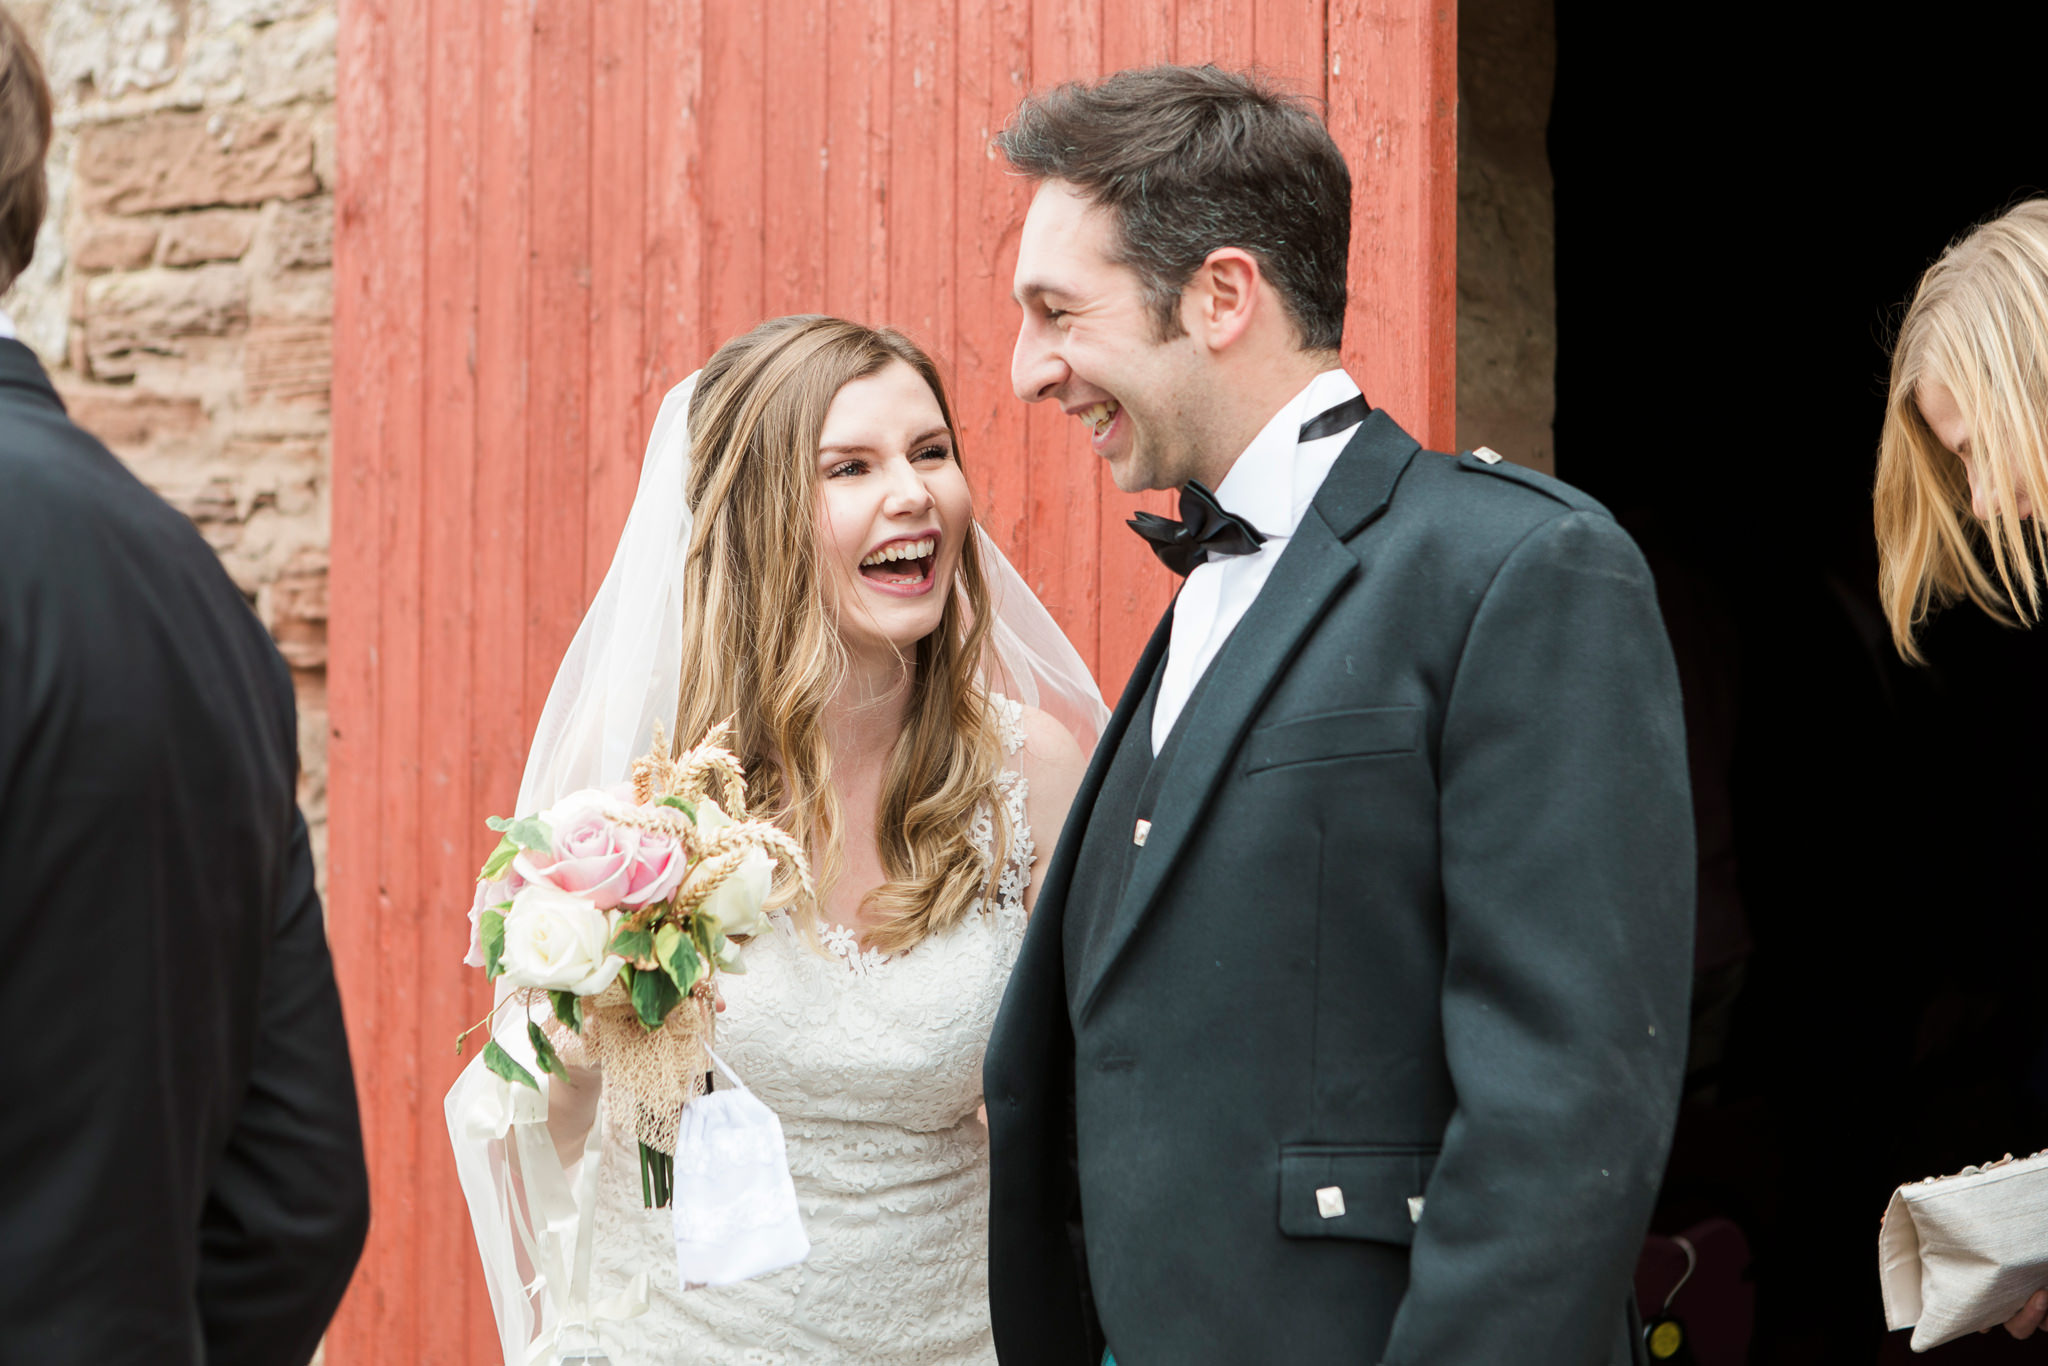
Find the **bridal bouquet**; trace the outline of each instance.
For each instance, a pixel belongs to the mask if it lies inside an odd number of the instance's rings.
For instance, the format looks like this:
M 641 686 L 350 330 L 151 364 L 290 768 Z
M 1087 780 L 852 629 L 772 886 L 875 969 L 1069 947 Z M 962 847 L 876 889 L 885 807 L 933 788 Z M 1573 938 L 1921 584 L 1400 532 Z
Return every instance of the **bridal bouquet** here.
M 615 1118 L 632 1125 L 640 1138 L 643 1193 L 649 1207 L 669 1203 L 676 1113 L 695 1093 L 704 1073 L 716 974 L 745 972 L 735 940 L 765 929 L 764 907 L 778 859 L 808 888 L 811 880 L 803 852 L 783 830 L 746 816 L 743 768 L 723 745 L 731 728 L 722 724 L 685 755 L 672 759 L 658 726 L 649 755 L 633 763 L 630 789 L 577 791 L 539 813 L 487 822 L 502 838 L 479 874 L 468 963 L 513 987 L 485 1019 L 457 1039 L 458 1054 L 471 1032 L 486 1027 L 508 1000 L 532 1008 L 544 995 L 553 1015 L 547 1030 L 529 1014 L 527 1036 L 541 1071 L 565 1076 L 570 1062 L 602 1065 Z M 483 1048 L 484 1065 L 506 1080 L 539 1090 L 534 1075 L 493 1038 Z

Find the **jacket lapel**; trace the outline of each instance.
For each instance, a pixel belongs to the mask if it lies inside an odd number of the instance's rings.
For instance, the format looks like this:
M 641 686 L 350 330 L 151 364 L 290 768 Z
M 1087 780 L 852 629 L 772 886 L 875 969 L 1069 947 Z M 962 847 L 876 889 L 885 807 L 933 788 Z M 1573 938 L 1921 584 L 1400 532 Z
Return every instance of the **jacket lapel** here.
M 1158 898 L 1167 877 L 1199 823 L 1257 713 L 1300 646 L 1339 591 L 1359 570 L 1359 562 L 1343 541 L 1381 511 L 1418 447 L 1393 421 L 1377 410 L 1369 417 L 1338 459 L 1258 596 L 1209 667 L 1206 684 L 1179 724 L 1184 728 L 1170 774 L 1165 776 L 1147 840 L 1115 913 L 1115 921 L 1087 980 L 1082 983 L 1074 1019 L 1085 1019 L 1121 953 Z M 1114 746 L 1107 735 L 1089 772 L 1086 809 L 1090 809 Z M 1139 688 L 1136 676 L 1121 701 L 1113 728 L 1120 741 Z M 1063 841 L 1064 865 L 1048 871 L 1048 888 L 1055 872 L 1070 878 L 1073 841 Z M 1148 661 L 1164 651 L 1165 622 L 1145 653 Z

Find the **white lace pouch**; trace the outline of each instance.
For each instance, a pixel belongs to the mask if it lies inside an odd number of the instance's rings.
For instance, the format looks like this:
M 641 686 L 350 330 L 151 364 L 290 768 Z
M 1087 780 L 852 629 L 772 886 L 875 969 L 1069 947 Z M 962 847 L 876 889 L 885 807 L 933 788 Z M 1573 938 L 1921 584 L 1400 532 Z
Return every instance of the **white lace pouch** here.
M 1953 1175 L 1901 1186 L 1890 1199 L 1880 1236 L 1880 1279 L 1888 1329 L 1914 1328 L 1910 1346 L 1917 1353 L 2003 1322 L 2048 1282 L 2048 1151 L 2019 1161 L 2011 1158 Z
M 710 1059 L 731 1085 L 731 1089 L 710 1092 L 683 1106 L 674 1157 L 672 1211 L 681 1282 L 685 1286 L 732 1284 L 801 1262 L 810 1252 L 789 1170 L 784 1135 L 778 1117 L 743 1085 L 713 1052 Z

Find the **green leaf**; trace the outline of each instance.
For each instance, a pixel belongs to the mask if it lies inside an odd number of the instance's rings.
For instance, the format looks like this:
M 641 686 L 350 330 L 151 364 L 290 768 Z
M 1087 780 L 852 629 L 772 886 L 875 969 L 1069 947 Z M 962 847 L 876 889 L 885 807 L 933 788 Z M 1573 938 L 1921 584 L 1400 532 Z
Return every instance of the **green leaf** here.
M 505 833 L 522 849 L 537 852 L 551 852 L 551 830 L 538 816 L 528 816 L 513 823 Z
M 624 958 L 631 962 L 638 962 L 655 956 L 654 936 L 647 930 L 621 929 L 607 947 L 607 953 Z
M 529 1039 L 535 1050 L 537 1064 L 543 1072 L 561 1076 L 566 1076 L 566 1068 L 538 1023 L 528 1020 Z
M 671 807 L 682 811 L 693 823 L 696 818 L 697 809 L 695 804 L 673 795 L 667 795 L 657 800 L 656 805 Z
M 674 924 L 662 926 L 655 938 L 655 955 L 681 993 L 686 996 L 703 974 L 703 961 L 693 943 Z
M 718 959 L 721 948 L 726 941 L 717 919 L 700 909 L 690 917 L 691 936 L 700 955 L 705 961 L 714 962 Z
M 498 879 L 510 865 L 520 851 L 519 846 L 508 836 L 503 836 L 479 874 L 479 881 L 490 881 Z
M 502 959 L 505 938 L 504 915 L 500 911 L 487 909 L 481 913 L 479 922 L 480 942 L 486 961 L 485 968 L 488 979 L 496 979 L 504 970 Z
M 521 1084 L 538 1091 L 538 1084 L 535 1078 L 496 1041 L 492 1040 L 486 1044 L 482 1057 L 487 1068 L 508 1081 Z
M 514 822 L 512 818 L 492 816 L 486 819 L 486 826 L 494 831 L 501 832 L 509 831 Z
M 569 991 L 561 990 L 550 990 L 549 995 L 556 1018 L 571 1030 L 580 1033 L 583 1021 L 582 998 Z
M 644 971 L 635 974 L 630 987 L 631 998 L 640 1022 L 650 1032 L 661 1027 L 668 1013 L 684 999 L 666 972 L 660 971 Z

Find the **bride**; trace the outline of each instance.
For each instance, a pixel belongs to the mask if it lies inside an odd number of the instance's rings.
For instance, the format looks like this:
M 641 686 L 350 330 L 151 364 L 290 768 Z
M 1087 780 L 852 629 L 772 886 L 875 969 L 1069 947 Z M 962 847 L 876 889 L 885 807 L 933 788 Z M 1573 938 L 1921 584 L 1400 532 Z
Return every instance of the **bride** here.
M 816 897 L 778 883 L 771 929 L 745 946 L 746 974 L 723 976 L 715 1048 L 739 1080 L 779 1115 L 810 1254 L 802 1263 L 735 1285 L 683 1289 L 678 1280 L 671 1210 L 644 1208 L 633 1134 L 607 1126 L 596 1072 L 573 1070 L 537 1097 L 473 1063 L 448 1096 L 448 1115 L 508 1364 L 609 1359 L 616 1366 L 790 1361 L 994 1362 L 986 1297 L 987 1137 L 979 1118 L 981 1057 L 1042 871 L 1037 852 L 1056 836 L 1106 713 L 1083 664 L 975 520 L 945 391 L 933 362 L 906 337 L 830 317 L 778 318 L 730 342 L 662 404 L 618 555 L 556 678 L 530 755 L 517 810 L 538 811 L 571 790 L 617 785 L 660 723 L 685 746 L 731 716 L 752 812 L 767 813 L 806 848 L 818 873 Z M 510 1010 L 495 1037 L 518 1054 L 526 1020 Z

